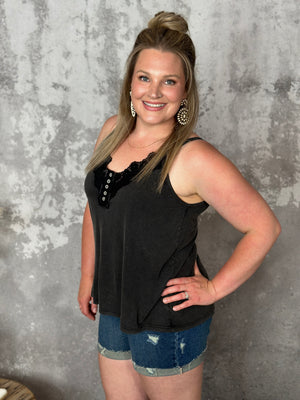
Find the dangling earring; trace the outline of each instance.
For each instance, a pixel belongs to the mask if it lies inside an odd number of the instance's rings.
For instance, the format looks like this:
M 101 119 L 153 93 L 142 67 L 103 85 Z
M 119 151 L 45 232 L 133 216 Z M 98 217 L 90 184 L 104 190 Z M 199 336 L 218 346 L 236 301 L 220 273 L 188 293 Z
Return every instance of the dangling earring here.
M 177 114 L 177 119 L 180 125 L 186 125 L 189 121 L 190 120 L 189 111 L 187 107 L 188 103 L 187 99 L 183 99 L 180 105 L 180 108 Z
M 131 100 L 130 106 L 131 114 L 133 118 L 136 116 L 136 112 L 133 105 L 132 101 Z M 131 90 L 130 92 L 130 98 L 131 96 Z

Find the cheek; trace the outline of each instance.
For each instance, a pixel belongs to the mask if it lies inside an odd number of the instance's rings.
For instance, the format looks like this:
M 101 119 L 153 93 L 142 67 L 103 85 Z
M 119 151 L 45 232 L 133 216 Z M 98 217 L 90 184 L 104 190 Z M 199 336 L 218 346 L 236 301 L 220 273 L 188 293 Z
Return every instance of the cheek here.
M 177 93 L 171 93 L 173 94 L 168 97 L 170 104 L 171 102 L 174 106 L 175 107 L 179 109 L 181 101 L 182 101 L 183 97 L 183 93 L 181 91 Z
M 133 81 L 131 85 L 132 96 L 135 97 L 139 97 L 145 93 L 145 87 L 144 89 L 143 85 L 139 84 L 139 82 Z
M 169 101 L 174 102 L 174 103 L 179 102 L 179 104 L 184 97 L 184 92 L 185 92 L 182 87 L 177 87 L 179 88 L 166 88 L 165 91 L 165 95 L 168 97 Z

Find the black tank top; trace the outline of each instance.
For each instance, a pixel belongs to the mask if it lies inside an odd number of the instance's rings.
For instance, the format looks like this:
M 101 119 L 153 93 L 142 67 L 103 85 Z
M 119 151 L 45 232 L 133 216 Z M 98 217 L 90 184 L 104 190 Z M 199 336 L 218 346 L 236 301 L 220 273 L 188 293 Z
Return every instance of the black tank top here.
M 200 271 L 207 278 L 207 274 L 198 257 L 195 242 L 197 234 L 197 218 L 209 205 L 205 202 L 190 204 L 186 203 L 177 196 L 172 187 L 168 176 L 165 181 L 161 193 L 157 191 L 163 160 L 148 177 L 139 182 L 132 180 L 152 156 L 153 152 L 144 161 L 134 162 L 120 174 L 107 168 L 111 157 L 86 176 L 85 187 L 93 223 L 95 243 L 95 269 L 92 293 L 95 303 L 99 305 L 100 313 L 120 317 L 122 331 L 129 333 L 135 333 L 143 330 L 176 331 L 187 329 L 203 322 L 213 314 L 214 306 L 193 306 L 177 312 L 171 310 L 175 303 L 166 305 L 162 301 L 161 294 L 168 280 L 175 277 L 192 276 L 196 258 Z M 195 137 L 187 140 L 185 143 L 201 138 Z

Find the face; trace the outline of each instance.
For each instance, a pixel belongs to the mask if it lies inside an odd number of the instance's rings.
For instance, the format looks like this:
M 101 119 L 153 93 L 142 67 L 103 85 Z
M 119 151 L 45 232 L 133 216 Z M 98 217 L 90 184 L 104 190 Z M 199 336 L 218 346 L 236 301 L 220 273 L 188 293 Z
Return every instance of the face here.
M 181 102 L 186 96 L 184 71 L 180 57 L 173 53 L 169 52 L 164 52 L 154 49 L 145 49 L 140 52 L 135 67 L 131 84 L 131 96 L 132 102 L 137 114 L 137 122 L 146 124 L 155 125 L 162 124 L 168 126 L 173 127 L 174 123 L 174 117 L 178 110 Z

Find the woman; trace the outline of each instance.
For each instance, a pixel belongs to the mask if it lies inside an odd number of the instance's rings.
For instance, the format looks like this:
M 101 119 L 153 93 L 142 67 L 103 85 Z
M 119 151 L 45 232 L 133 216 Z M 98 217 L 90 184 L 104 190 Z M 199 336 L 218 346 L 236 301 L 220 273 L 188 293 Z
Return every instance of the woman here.
M 256 270 L 279 235 L 280 226 L 275 216 L 262 198 L 245 180 L 231 162 L 208 143 L 198 137 L 193 131 L 198 115 L 198 97 L 194 74 L 195 50 L 187 31 L 187 23 L 182 17 L 173 13 L 160 12 L 150 21 L 147 28 L 139 34 L 129 57 L 121 94 L 119 113 L 106 121 L 98 138 L 94 154 L 88 166 L 85 185 L 88 201 L 84 216 L 82 240 L 82 275 L 78 297 L 80 308 L 83 314 L 94 321 L 98 303 L 100 315 L 98 348 L 101 377 L 107 399 L 179 399 L 200 400 L 203 360 L 214 304 L 244 283 Z M 197 254 L 195 243 L 197 232 L 197 216 L 207 208 L 209 204 L 244 235 L 228 260 L 213 279 L 209 280 Z

